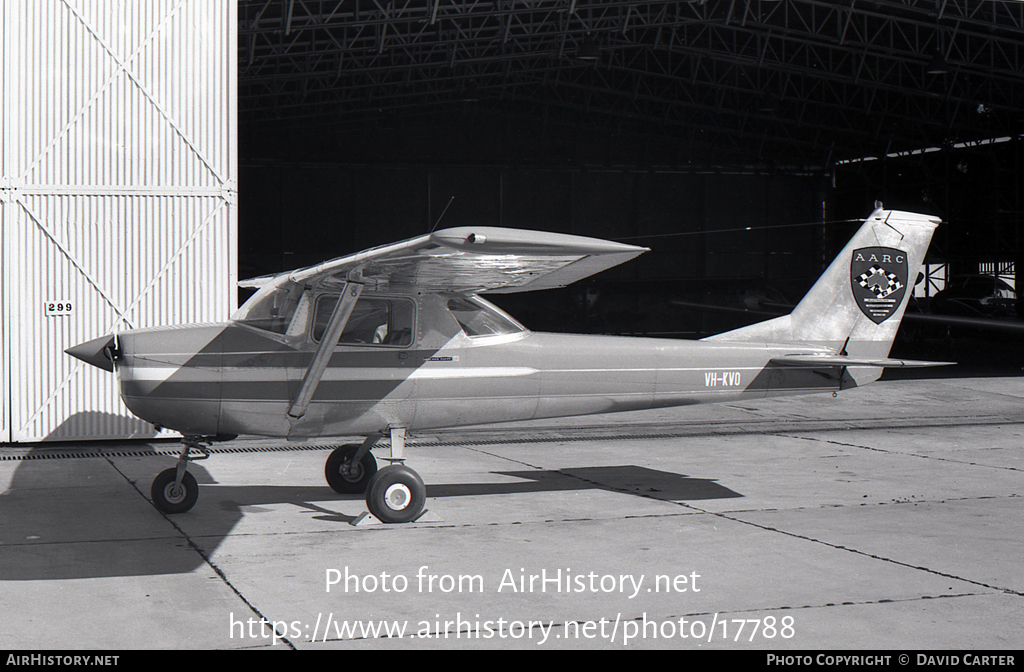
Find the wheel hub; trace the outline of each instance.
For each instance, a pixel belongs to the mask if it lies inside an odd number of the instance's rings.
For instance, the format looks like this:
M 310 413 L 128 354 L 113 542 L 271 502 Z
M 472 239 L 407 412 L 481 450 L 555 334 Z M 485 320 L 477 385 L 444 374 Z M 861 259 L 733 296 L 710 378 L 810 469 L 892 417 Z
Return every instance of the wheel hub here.
M 186 493 L 186 488 L 182 485 L 177 485 L 177 487 L 173 481 L 166 485 L 163 492 L 164 496 L 168 503 L 175 504 L 181 503 L 185 499 Z
M 389 509 L 396 511 L 404 510 L 409 504 L 412 498 L 411 492 L 407 486 L 401 483 L 395 483 L 387 488 L 384 495 L 384 502 Z
M 344 462 L 340 470 L 340 473 L 343 478 L 351 482 L 357 482 L 362 478 L 363 470 L 361 462 L 354 463 L 349 459 Z

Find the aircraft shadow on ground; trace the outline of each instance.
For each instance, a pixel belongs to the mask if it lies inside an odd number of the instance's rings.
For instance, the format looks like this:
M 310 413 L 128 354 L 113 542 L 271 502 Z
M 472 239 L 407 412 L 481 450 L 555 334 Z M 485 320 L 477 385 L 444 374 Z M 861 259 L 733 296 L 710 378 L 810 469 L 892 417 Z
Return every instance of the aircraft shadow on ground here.
M 52 488 L 53 459 L 20 461 L 12 479 L 10 489 L 0 494 L 0 581 L 42 580 L 187 574 L 206 564 L 192 542 L 209 558 L 244 516 L 273 512 L 272 505 L 292 504 L 310 513 L 313 519 L 347 525 L 363 510 L 362 495 L 338 495 L 325 486 L 218 485 L 200 463 L 189 466 L 201 485 L 201 494 L 195 510 L 168 519 L 191 537 L 191 543 L 160 514 L 140 501 L 125 503 L 122 498 L 139 496 L 120 483 L 98 487 L 70 487 L 59 493 Z M 632 465 L 492 472 L 496 475 L 518 479 L 510 482 L 428 484 L 428 509 L 431 499 L 590 490 L 598 490 L 670 501 L 734 498 L 743 496 L 711 479 L 698 478 Z M 153 474 L 174 463 L 172 457 L 145 458 Z M 130 451 L 134 455 L 171 447 L 135 444 Z M 73 467 L 96 457 L 58 461 Z M 148 496 L 148 480 L 136 482 L 135 487 Z
M 559 470 L 540 470 L 491 472 L 498 475 L 521 479 L 515 482 L 485 483 L 427 484 L 428 509 L 430 499 L 471 496 L 484 496 L 589 490 L 603 490 L 620 494 L 629 494 L 667 501 L 680 501 L 737 498 L 744 496 L 710 479 L 704 479 L 632 465 L 570 468 Z M 350 523 L 358 517 L 341 513 L 324 506 L 325 494 L 321 487 L 254 486 L 212 486 L 217 490 L 222 510 L 250 513 L 264 504 L 290 503 L 318 514 L 313 519 Z M 329 492 L 327 497 L 343 501 L 363 501 L 363 495 L 335 495 Z
M 512 482 L 465 483 L 451 484 L 427 484 L 427 499 L 440 498 L 589 490 L 602 490 L 623 494 L 630 494 L 670 501 L 700 500 L 734 498 L 744 496 L 710 479 L 704 479 L 632 465 L 569 468 L 558 470 L 535 470 L 490 472 L 496 475 L 513 477 L 520 480 Z M 239 510 L 271 504 L 290 503 L 316 510 L 310 503 L 335 499 L 339 501 L 363 501 L 363 495 L 338 495 L 322 487 L 262 486 L 258 485 L 236 486 L 214 485 L 204 489 L 208 493 L 215 491 L 221 510 Z M 354 516 L 338 518 L 345 523 L 354 520 Z
M 542 470 L 499 472 L 493 473 L 519 478 L 523 482 L 472 484 L 427 485 L 427 497 L 447 497 L 564 491 L 597 489 L 620 493 L 631 494 L 665 500 L 702 500 L 743 497 L 712 479 L 704 479 L 632 465 L 570 468 L 552 471 Z

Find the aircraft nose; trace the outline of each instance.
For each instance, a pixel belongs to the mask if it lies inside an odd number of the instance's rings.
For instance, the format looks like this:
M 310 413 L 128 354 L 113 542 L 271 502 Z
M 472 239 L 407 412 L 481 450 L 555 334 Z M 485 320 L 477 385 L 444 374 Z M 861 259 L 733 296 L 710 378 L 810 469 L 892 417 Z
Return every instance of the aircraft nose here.
M 110 354 L 116 346 L 114 335 L 109 335 L 91 340 L 69 348 L 65 350 L 66 353 L 87 363 L 110 372 L 114 371 L 113 361 Z

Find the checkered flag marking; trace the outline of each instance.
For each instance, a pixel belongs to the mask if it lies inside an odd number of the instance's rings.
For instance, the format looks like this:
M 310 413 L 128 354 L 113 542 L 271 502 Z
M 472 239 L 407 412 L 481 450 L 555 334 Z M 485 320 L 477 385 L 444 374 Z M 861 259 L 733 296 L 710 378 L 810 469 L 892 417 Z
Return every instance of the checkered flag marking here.
M 877 298 L 882 299 L 904 287 L 895 274 L 886 272 L 879 266 L 873 265 L 869 270 L 857 277 L 858 283 L 863 287 L 874 293 Z M 884 290 L 882 286 L 883 279 L 886 285 Z

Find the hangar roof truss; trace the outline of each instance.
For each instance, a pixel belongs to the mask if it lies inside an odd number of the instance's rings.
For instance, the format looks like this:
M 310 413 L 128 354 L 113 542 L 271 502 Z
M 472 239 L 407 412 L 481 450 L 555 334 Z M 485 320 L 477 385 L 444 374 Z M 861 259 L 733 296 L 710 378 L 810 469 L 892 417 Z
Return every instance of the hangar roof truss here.
M 239 7 L 240 112 L 245 123 L 359 122 L 375 115 L 426 115 L 469 104 L 498 112 L 544 118 L 545 122 L 585 125 L 668 139 L 714 163 L 746 162 L 819 166 L 841 159 L 1024 133 L 1024 3 L 959 0 L 850 0 L 840 3 L 817 0 L 732 0 L 728 2 L 608 0 L 242 0 Z

